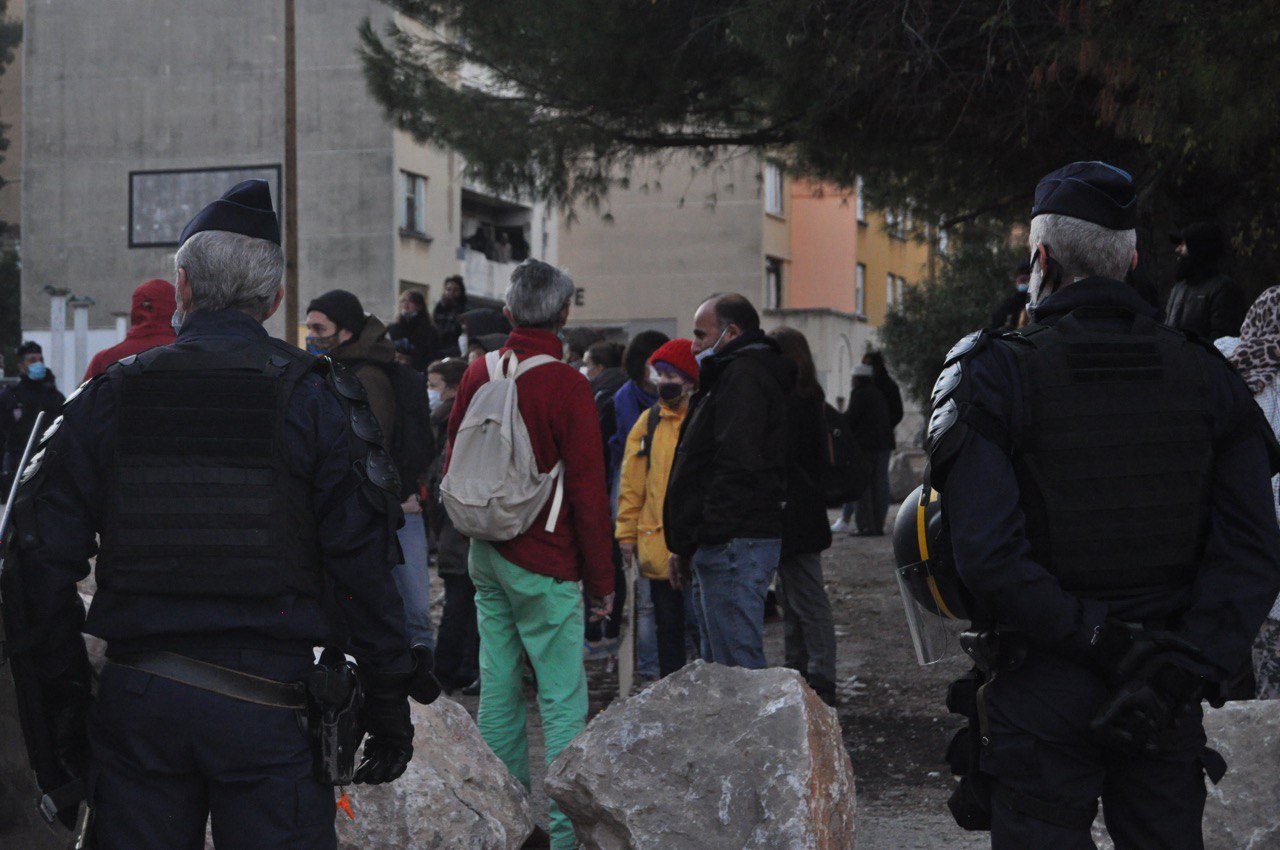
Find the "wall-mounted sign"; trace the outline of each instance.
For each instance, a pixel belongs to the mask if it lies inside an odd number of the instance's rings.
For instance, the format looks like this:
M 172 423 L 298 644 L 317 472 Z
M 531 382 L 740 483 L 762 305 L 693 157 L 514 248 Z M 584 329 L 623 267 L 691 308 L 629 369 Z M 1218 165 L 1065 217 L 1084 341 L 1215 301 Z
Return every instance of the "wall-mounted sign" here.
M 268 180 L 273 202 L 280 211 L 280 166 L 276 164 L 250 166 L 229 166 L 195 169 L 177 169 L 129 172 L 129 247 L 176 247 L 183 227 L 201 209 L 241 181 L 258 178 Z

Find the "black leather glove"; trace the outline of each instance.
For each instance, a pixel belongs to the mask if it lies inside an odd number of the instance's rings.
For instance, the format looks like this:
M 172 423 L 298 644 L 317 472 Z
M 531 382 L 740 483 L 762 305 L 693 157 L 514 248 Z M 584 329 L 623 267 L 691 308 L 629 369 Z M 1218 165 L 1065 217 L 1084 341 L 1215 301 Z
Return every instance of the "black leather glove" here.
M 1180 716 L 1199 701 L 1205 680 L 1177 664 L 1172 653 L 1150 657 L 1133 678 L 1120 684 L 1104 703 L 1089 726 L 1101 745 L 1134 754 L 1156 754 L 1160 735 L 1176 723 Z
M 367 675 L 367 687 L 362 716 L 367 735 L 363 748 L 362 759 L 354 775 L 354 782 L 358 784 L 380 784 L 393 781 L 403 774 L 412 756 L 414 728 L 410 719 L 408 689 L 412 673 L 378 673 Z
M 415 645 L 413 649 L 415 666 L 408 685 L 408 695 L 415 701 L 423 705 L 428 705 L 435 701 L 441 694 L 441 687 L 438 681 L 434 676 L 434 654 L 430 648 L 422 645 Z
M 1159 655 L 1182 656 L 1191 661 L 1205 663 L 1205 659 L 1200 649 L 1173 632 L 1147 629 L 1114 620 L 1108 620 L 1093 634 L 1087 660 L 1093 668 L 1111 687 L 1116 688 L 1138 676 L 1140 671 Z

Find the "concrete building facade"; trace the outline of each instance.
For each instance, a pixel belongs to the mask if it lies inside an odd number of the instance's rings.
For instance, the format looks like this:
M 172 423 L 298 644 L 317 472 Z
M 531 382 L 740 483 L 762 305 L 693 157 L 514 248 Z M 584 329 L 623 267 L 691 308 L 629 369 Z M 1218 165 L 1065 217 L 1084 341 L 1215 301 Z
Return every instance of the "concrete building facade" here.
M 914 238 L 906 220 L 864 207 L 859 192 L 788 179 L 779 164 L 747 154 L 700 168 L 683 156 L 637 168 L 625 183 L 615 187 L 599 211 L 579 211 L 559 229 L 559 258 L 580 286 L 579 301 L 571 318 L 573 324 L 597 328 L 616 339 L 624 339 L 645 328 L 655 328 L 672 335 L 689 336 L 696 307 L 712 292 L 736 291 L 748 296 L 761 311 L 766 329 L 788 324 L 805 333 L 812 346 L 819 379 L 833 405 L 841 403 L 848 394 L 854 366 L 875 342 L 875 332 L 908 287 L 918 285 L 931 277 L 934 246 L 927 240 Z
M 24 332 L 37 340 L 50 337 L 50 287 L 90 299 L 88 354 L 115 342 L 121 333 L 111 313 L 127 309 L 132 288 L 147 278 L 171 278 L 177 232 L 192 213 L 242 178 L 264 176 L 281 211 L 285 138 L 284 4 L 220 0 L 164 8 L 131 0 L 28 0 L 26 11 L 22 232 Z M 467 228 L 494 227 L 482 202 L 479 215 L 465 215 L 478 192 L 464 182 L 459 156 L 419 144 L 390 126 L 367 90 L 357 50 L 359 23 L 369 16 L 377 27 L 389 10 L 374 0 L 328 0 L 296 4 L 299 310 L 321 292 L 340 287 L 356 293 L 370 312 L 390 320 L 401 289 L 418 288 L 434 301 L 446 276 L 463 272 L 478 295 L 492 294 L 511 264 L 463 246 Z M 497 198 L 509 208 L 505 228 L 539 251 L 555 242 L 541 231 L 551 220 L 538 205 Z M 63 372 L 78 370 L 80 355 L 68 333 Z M 267 327 L 282 336 L 286 319 L 279 315 Z

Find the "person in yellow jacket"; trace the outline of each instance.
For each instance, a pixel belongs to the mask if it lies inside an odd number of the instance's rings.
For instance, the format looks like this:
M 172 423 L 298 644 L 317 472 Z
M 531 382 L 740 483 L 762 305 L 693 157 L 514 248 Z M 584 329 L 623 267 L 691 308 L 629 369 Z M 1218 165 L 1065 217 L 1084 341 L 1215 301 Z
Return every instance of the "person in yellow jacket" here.
M 660 401 L 642 413 L 629 433 L 621 466 L 618 511 L 615 535 L 624 558 L 637 558 L 641 580 L 649 581 L 656 625 L 660 676 L 664 677 L 684 666 L 686 660 L 685 637 L 688 588 L 680 590 L 669 581 L 668 562 L 670 554 L 666 548 L 663 530 L 663 504 L 681 426 L 688 408 L 688 401 L 697 384 L 698 367 L 688 339 L 675 339 L 664 344 L 650 357 Z

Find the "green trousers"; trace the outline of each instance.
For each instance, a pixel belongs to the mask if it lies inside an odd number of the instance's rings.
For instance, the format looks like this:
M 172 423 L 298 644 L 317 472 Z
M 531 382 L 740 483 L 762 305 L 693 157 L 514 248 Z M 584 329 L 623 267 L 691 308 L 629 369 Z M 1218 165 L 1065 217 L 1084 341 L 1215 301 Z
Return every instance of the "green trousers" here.
M 546 760 L 548 766 L 584 727 L 589 702 L 582 652 L 583 630 L 582 595 L 577 583 L 558 580 L 531 572 L 504 559 L 490 543 L 473 539 L 469 553 L 469 572 L 476 589 L 475 601 L 480 639 L 479 659 L 481 687 L 478 726 L 482 737 L 518 780 L 530 788 L 530 775 L 524 691 L 524 660 L 527 656 L 536 677 L 538 702 L 545 738 Z M 552 801 L 550 808 L 552 847 L 556 850 L 575 850 L 578 846 L 568 819 Z

